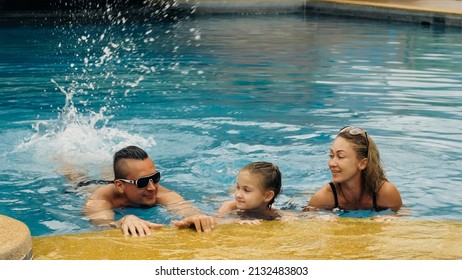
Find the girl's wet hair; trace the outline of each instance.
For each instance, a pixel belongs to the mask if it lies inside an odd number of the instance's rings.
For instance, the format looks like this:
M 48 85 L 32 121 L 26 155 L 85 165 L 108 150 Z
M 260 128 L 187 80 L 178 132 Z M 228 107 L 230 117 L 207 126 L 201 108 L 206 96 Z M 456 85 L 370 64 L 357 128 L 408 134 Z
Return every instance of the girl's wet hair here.
M 281 193 L 282 189 L 282 176 L 280 171 L 278 167 L 272 163 L 268 162 L 258 161 L 260 162 L 253 162 L 246 165 L 241 169 L 241 171 L 245 170 L 254 175 L 259 176 L 263 188 L 267 191 L 274 191 L 274 196 L 270 202 L 269 201 L 268 208 L 274 203 L 276 197 Z

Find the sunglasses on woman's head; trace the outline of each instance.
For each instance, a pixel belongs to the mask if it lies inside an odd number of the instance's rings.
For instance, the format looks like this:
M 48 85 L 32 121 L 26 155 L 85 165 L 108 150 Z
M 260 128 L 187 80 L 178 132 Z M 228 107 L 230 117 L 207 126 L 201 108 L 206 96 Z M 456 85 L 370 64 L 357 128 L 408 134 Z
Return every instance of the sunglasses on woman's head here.
M 367 133 L 363 128 L 356 127 L 350 126 L 345 126 L 339 130 L 338 134 L 340 134 L 344 132 L 348 132 L 350 135 L 355 136 L 360 135 L 364 137 L 366 142 L 366 148 L 368 153 L 369 145 Z
M 134 180 L 122 179 L 116 179 L 126 183 L 135 184 L 138 189 L 142 189 L 146 188 L 149 184 L 150 181 L 152 181 L 154 185 L 155 184 L 159 183 L 161 176 L 160 172 L 156 171 L 154 174 L 139 178 Z
M 350 126 L 345 126 L 339 130 L 339 134 L 347 131 L 352 135 L 360 135 L 366 136 L 366 131 L 362 128 Z

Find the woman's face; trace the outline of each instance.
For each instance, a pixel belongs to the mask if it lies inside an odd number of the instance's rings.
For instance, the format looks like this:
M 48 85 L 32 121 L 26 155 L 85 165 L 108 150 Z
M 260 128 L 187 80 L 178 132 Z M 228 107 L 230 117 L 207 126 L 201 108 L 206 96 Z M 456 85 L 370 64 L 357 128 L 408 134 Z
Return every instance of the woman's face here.
M 334 183 L 341 183 L 349 181 L 358 176 L 360 176 L 361 172 L 365 167 L 362 161 L 359 160 L 355 151 L 353 148 L 353 143 L 352 143 L 341 137 L 337 137 L 334 141 L 331 147 L 329 157 L 328 165 L 332 175 L 332 179 Z

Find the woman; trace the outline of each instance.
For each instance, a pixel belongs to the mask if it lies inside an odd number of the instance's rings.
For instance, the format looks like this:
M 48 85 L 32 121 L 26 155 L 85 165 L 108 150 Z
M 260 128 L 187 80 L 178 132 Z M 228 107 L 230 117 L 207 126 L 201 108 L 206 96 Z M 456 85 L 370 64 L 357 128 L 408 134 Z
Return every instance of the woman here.
M 332 175 L 332 182 L 328 183 L 314 194 L 308 203 L 308 209 L 312 210 L 335 209 L 337 208 L 347 210 L 362 210 L 371 209 L 377 211 L 389 209 L 397 212 L 402 205 L 402 200 L 399 192 L 395 186 L 387 180 L 376 144 L 363 128 L 347 126 L 340 130 L 331 147 L 328 164 Z

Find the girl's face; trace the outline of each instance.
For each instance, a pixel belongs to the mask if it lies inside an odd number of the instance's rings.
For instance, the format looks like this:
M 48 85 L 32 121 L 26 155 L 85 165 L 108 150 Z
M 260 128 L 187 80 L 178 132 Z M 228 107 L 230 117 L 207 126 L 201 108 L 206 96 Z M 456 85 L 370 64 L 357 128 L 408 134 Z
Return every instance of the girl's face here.
M 246 170 L 239 171 L 237 178 L 237 183 L 235 195 L 235 199 L 237 203 L 237 208 L 241 210 L 249 210 L 266 209 L 268 204 L 272 197 L 272 191 L 265 191 L 261 185 L 260 178 Z
M 366 167 L 367 159 L 359 160 L 355 151 L 353 148 L 353 143 L 352 143 L 341 137 L 337 137 L 333 143 L 330 150 L 329 159 L 328 164 L 331 171 L 332 177 L 333 182 L 338 183 L 342 183 L 350 181 L 360 175 L 362 170 Z

